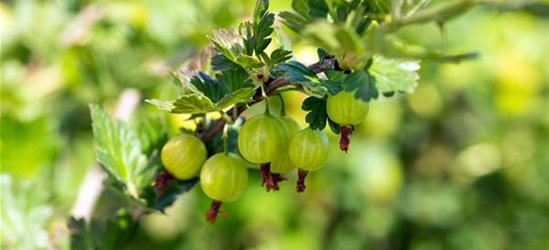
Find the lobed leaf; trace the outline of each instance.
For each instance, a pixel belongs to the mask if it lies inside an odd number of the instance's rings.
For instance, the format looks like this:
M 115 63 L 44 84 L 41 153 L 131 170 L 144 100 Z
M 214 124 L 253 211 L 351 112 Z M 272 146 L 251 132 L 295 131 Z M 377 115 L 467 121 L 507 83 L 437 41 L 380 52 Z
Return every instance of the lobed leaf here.
M 316 130 L 314 129 L 323 130 L 326 125 L 326 119 L 328 118 L 327 114 L 326 105 L 326 99 L 310 96 L 303 102 L 302 107 L 303 111 L 309 111 L 306 116 L 306 122 L 309 123 L 311 129 Z
M 283 72 L 288 75 L 288 76 L 293 83 L 312 85 L 316 85 L 319 81 L 318 77 L 314 72 L 310 70 L 304 65 L 296 61 L 291 61 L 287 63 L 280 63 L 276 69 Z
M 419 61 L 387 58 L 379 55 L 373 56 L 373 62 L 368 71 L 376 80 L 376 85 L 381 93 L 388 93 L 392 92 L 405 93 L 413 93 L 418 83 L 419 76 L 417 72 L 420 68 Z
M 98 159 L 103 169 L 118 181 L 124 184 L 129 188 L 132 184 L 132 178 L 146 167 L 146 158 L 142 152 L 140 140 L 132 129 L 125 123 L 121 121 L 115 121 L 102 109 L 99 106 L 91 105 L 92 126 L 93 132 L 96 143 L 96 151 Z
M 345 92 L 355 92 L 355 99 L 361 99 L 366 102 L 367 102 L 373 99 L 377 99 L 379 95 L 376 85 L 375 78 L 370 75 L 367 71 L 363 70 L 357 70 L 347 76 L 344 81 Z

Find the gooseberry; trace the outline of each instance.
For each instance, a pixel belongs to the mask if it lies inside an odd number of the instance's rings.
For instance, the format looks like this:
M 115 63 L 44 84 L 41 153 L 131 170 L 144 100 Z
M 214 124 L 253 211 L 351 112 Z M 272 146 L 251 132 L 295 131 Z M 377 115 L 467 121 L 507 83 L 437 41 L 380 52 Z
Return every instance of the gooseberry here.
M 271 162 L 271 167 L 270 169 L 272 173 L 279 174 L 285 174 L 289 172 L 295 168 L 295 166 L 291 160 L 290 161 L 288 150 L 285 150 L 282 155 L 278 157 Z M 288 129 L 289 140 L 291 140 L 295 134 L 301 130 L 299 125 L 292 117 L 284 116 L 280 118 L 285 124 Z
M 301 131 L 294 136 L 290 142 L 288 150 L 290 159 L 299 169 L 298 176 L 298 180 L 296 188 L 296 192 L 302 192 L 305 190 L 305 186 L 304 182 L 308 172 L 319 169 L 327 159 L 329 143 L 327 136 L 321 131 L 308 128 Z
M 201 168 L 207 157 L 207 151 L 203 142 L 195 136 L 188 134 L 181 134 L 170 139 L 163 147 L 161 153 L 161 160 L 166 170 L 174 177 L 181 180 L 187 180 L 198 176 Z
M 245 161 L 240 157 L 233 153 L 226 153 L 222 152 L 211 157 L 205 162 L 200 175 L 200 181 L 202 189 L 207 196 L 213 200 L 210 208 L 205 215 L 207 221 L 211 223 L 215 222 L 220 207 L 223 202 L 231 202 L 236 200 L 241 196 L 248 184 L 248 174 Z M 221 213 L 221 215 L 226 215 L 226 213 Z
M 282 120 L 270 114 L 266 113 L 266 114 L 255 116 L 245 122 L 240 131 L 238 139 L 238 147 L 240 152 L 245 159 L 253 163 L 268 163 L 281 155 L 286 150 L 288 141 L 288 129 Z
M 351 127 L 360 123 L 364 120 L 368 112 L 368 103 L 354 97 L 354 92 L 350 92 L 341 91 L 337 95 L 328 97 L 327 102 L 327 113 L 330 119 L 340 125 L 340 130 L 341 134 L 340 145 L 340 150 L 347 152 L 350 141 L 348 136 L 352 131 Z

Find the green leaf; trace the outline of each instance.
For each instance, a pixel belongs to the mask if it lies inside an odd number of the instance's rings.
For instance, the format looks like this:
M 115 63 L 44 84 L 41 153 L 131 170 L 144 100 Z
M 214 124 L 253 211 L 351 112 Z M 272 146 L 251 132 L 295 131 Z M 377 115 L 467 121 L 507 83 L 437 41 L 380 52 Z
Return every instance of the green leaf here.
M 280 63 L 284 62 L 288 60 L 292 57 L 292 52 L 290 51 L 285 50 L 281 48 L 278 48 L 271 53 L 269 62 L 269 66 L 275 66 Z
M 308 3 L 308 9 L 309 7 L 308 16 L 312 19 L 326 19 L 329 11 L 329 8 L 325 0 L 309 0 Z
M 240 65 L 232 61 L 222 54 L 220 54 L 213 57 L 212 56 L 211 63 L 212 69 L 218 71 L 232 70 L 240 68 Z
M 209 37 L 211 41 L 214 45 L 218 52 L 222 54 L 230 60 L 236 62 L 237 55 L 247 54 L 244 45 L 243 36 L 237 33 L 235 29 L 220 29 L 213 31 L 213 37 Z M 242 23 L 240 29 L 240 30 L 244 30 L 247 23 Z
M 68 227 L 71 233 L 71 249 L 78 250 L 98 249 L 111 250 L 122 249 L 125 245 L 135 234 L 138 228 L 138 223 L 132 220 L 132 215 L 124 209 L 121 209 L 111 218 L 105 221 L 98 218 L 94 218 L 88 223 L 83 219 L 70 218 L 68 222 Z
M 254 24 L 253 31 L 254 34 L 253 39 L 255 44 L 254 49 L 257 56 L 264 51 L 270 43 L 272 39 L 268 38 L 272 33 L 274 31 L 272 27 L 275 17 L 273 13 L 269 13 L 263 16 L 259 22 Z
M 300 84 L 315 85 L 319 82 L 317 75 L 312 71 L 302 64 L 296 61 L 291 61 L 287 63 L 280 63 L 276 69 L 285 73 L 290 78 L 291 82 Z
M 331 95 L 335 95 L 341 91 L 343 90 L 343 81 L 339 80 L 323 80 L 319 86 L 321 91 L 324 93 Z
M 376 85 L 381 93 L 388 93 L 392 92 L 405 93 L 413 93 L 418 83 L 419 76 L 417 72 L 420 68 L 419 61 L 414 61 L 408 60 L 387 58 L 379 55 L 373 56 L 373 62 L 368 71 L 376 80 Z
M 259 68 L 263 66 L 264 64 L 262 63 L 254 57 L 242 54 L 236 57 L 235 62 L 244 68 Z
M 295 32 L 298 33 L 305 27 L 306 23 L 306 19 L 300 16 L 290 12 L 285 11 L 281 11 L 278 15 L 281 19 L 282 17 L 282 22 L 289 28 Z
M 246 103 L 250 101 L 255 94 L 257 92 L 252 88 L 243 88 L 231 93 L 230 93 L 226 95 L 215 105 L 218 110 L 224 109 L 228 107 L 237 103 Z
M 144 101 L 146 102 L 155 105 L 158 109 L 163 110 L 170 111 L 170 112 L 176 107 L 173 105 L 173 101 L 167 100 L 152 99 L 148 99 Z
M 256 0 L 255 8 L 254 9 L 253 18 L 254 24 L 259 23 L 262 17 L 264 16 L 268 9 L 269 5 L 269 0 Z
M 196 94 L 188 94 L 181 96 L 173 102 L 174 108 L 170 112 L 178 114 L 199 114 L 212 112 L 216 110 L 213 103 L 208 97 Z
M 309 112 L 306 116 L 306 122 L 309 123 L 311 129 L 316 130 L 314 129 L 323 130 L 326 125 L 327 114 L 326 105 L 326 100 L 318 97 L 310 96 L 303 102 L 302 107 L 303 110 Z
M 247 88 L 255 86 L 247 72 L 243 68 L 239 67 L 236 69 L 223 71 L 223 72 L 216 74 L 217 83 L 222 91 L 222 99 L 226 95 L 230 93 L 234 92 L 242 88 Z
M 52 245 L 47 236 L 52 232 L 47 232 L 50 226 L 50 221 L 54 212 L 53 208 L 49 204 L 51 197 L 46 187 L 42 186 L 37 182 L 24 181 L 13 179 L 9 174 L 2 174 L 0 177 L 0 191 L 1 203 L 0 232 L 2 236 L 2 250 L 7 245 L 9 249 L 56 249 L 57 247 Z
M 98 160 L 101 164 L 102 168 L 118 181 L 124 184 L 130 193 L 137 198 L 136 190 L 132 190 L 133 186 L 132 179 L 146 167 L 146 157 L 142 154 L 141 143 L 135 132 L 125 123 L 121 121 L 115 121 L 102 109 L 99 106 L 91 105 L 92 128 L 96 144 L 96 151 Z
M 346 77 L 344 83 L 346 93 L 347 92 L 355 92 L 355 99 L 361 99 L 366 102 L 367 102 L 373 99 L 377 99 L 379 94 L 376 85 L 375 79 L 364 70 L 357 70 Z
M 293 0 L 292 3 L 292 9 L 302 16 L 304 18 L 308 18 L 309 7 L 306 0 Z
M 176 114 L 203 114 L 217 111 L 221 111 L 226 108 L 237 103 L 245 103 L 251 101 L 251 99 L 255 94 L 255 90 L 251 87 L 239 89 L 233 92 L 227 93 L 218 103 L 214 104 L 209 98 L 202 95 L 194 94 L 189 94 L 183 95 L 174 101 L 165 101 L 154 99 L 148 99 L 147 102 L 156 106 L 160 109 L 163 109 Z M 166 109 L 164 103 L 168 102 L 171 102 L 173 106 L 171 109 Z
M 331 130 L 334 134 L 340 134 L 340 125 L 335 122 L 329 118 L 328 119 L 328 123 Z
M 160 151 L 168 139 L 168 126 L 164 118 L 155 116 L 144 119 L 137 130 L 138 134 L 138 138 L 141 140 L 142 150 L 145 155 L 151 155 L 155 150 Z

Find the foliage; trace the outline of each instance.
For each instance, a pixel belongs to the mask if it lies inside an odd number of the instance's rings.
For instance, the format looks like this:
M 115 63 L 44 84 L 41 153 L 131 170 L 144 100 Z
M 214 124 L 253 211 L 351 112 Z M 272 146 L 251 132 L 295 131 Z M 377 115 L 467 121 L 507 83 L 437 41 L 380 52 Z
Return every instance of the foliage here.
M 547 99 L 546 72 L 546 1 L 331 1 L 314 0 L 257 2 L 255 7 L 248 1 L 50 1 L 17 0 L 0 2 L 2 34 L 2 122 L 0 151 L 2 162 L 2 249 L 71 248 L 185 249 L 270 248 L 297 249 L 431 248 L 444 249 L 543 249 L 547 244 L 547 125 L 545 110 Z M 199 179 L 174 182 L 160 198 L 152 187 L 152 177 L 163 168 L 157 154 L 169 137 L 181 131 L 200 134 L 216 122 L 222 110 L 247 108 L 256 101 L 261 85 L 289 76 L 292 81 L 270 94 L 283 93 L 286 109 L 303 126 L 327 127 L 337 134 L 340 126 L 321 114 L 325 97 L 346 90 L 346 86 L 371 103 L 371 112 L 353 135 L 353 149 L 346 155 L 332 151 L 326 166 L 311 178 L 305 195 L 295 196 L 289 183 L 282 183 L 278 195 L 260 194 L 258 171 L 250 170 L 250 187 L 239 202 L 225 206 L 230 216 L 212 227 L 202 221 L 207 199 L 199 189 L 180 196 L 195 186 Z M 68 219 L 88 170 L 98 157 L 108 176 L 89 221 Z M 142 97 L 172 112 L 157 112 L 152 105 L 140 103 L 127 123 L 119 123 L 106 114 L 115 109 L 119 95 L 128 88 L 137 89 Z M 95 153 L 88 103 L 98 103 L 104 108 L 96 114 L 102 131 L 96 143 L 103 155 Z M 320 47 L 318 61 L 330 56 L 339 64 L 321 74 L 311 72 L 312 52 Z M 229 129 L 229 151 L 235 152 L 239 126 L 245 119 L 239 117 Z M 207 145 L 210 156 L 224 149 L 221 131 Z M 482 52 L 482 59 L 457 66 L 433 62 L 457 62 L 474 57 L 476 53 L 458 53 L 472 49 Z M 186 68 L 174 74 L 176 88 L 167 83 L 167 69 Z M 218 44 L 209 56 L 196 52 L 215 40 Z M 197 105 L 187 106 L 186 98 L 200 99 Z M 257 107 L 250 107 L 243 117 L 257 114 Z M 209 31 L 221 28 L 228 30 L 217 35 Z M 249 21 L 239 26 L 234 24 L 247 16 Z M 148 175 L 135 174 L 136 169 L 147 170 Z M 291 38 L 294 47 L 282 44 Z M 307 115 L 298 109 L 307 105 Z M 138 192 L 129 191 L 132 184 Z

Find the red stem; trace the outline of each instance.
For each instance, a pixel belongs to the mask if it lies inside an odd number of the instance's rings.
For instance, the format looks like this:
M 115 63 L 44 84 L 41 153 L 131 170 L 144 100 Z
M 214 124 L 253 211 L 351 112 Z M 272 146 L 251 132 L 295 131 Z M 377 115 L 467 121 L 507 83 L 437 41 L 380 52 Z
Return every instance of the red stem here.
M 298 171 L 298 178 L 296 188 L 296 192 L 301 193 L 302 191 L 303 193 L 306 188 L 305 184 L 305 180 L 308 174 L 308 171 L 307 171 L 300 169 Z
M 210 224 L 214 224 L 216 220 L 218 214 L 224 217 L 228 216 L 227 215 L 227 212 L 223 211 L 219 211 L 222 204 L 222 202 L 213 200 L 209 209 L 209 210 L 206 211 L 205 216 L 206 219 Z
M 287 180 L 287 178 L 278 174 L 272 173 L 270 170 L 270 163 L 260 164 L 260 171 L 262 179 L 261 184 L 262 188 L 266 183 L 266 191 L 268 192 L 271 190 L 278 191 L 279 187 L 278 182 L 282 182 Z
M 349 136 L 352 131 L 352 130 L 350 127 L 342 126 L 340 128 L 341 137 L 340 142 L 340 149 L 346 153 L 348 153 L 347 152 L 349 148 L 350 140 Z

